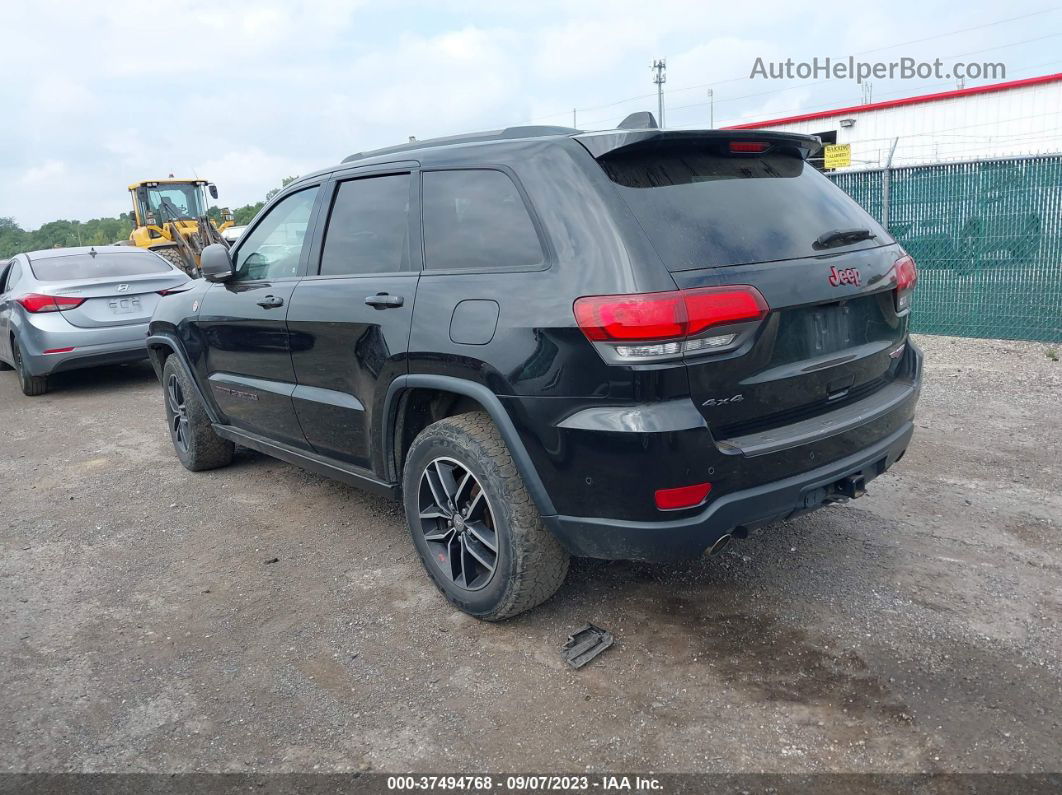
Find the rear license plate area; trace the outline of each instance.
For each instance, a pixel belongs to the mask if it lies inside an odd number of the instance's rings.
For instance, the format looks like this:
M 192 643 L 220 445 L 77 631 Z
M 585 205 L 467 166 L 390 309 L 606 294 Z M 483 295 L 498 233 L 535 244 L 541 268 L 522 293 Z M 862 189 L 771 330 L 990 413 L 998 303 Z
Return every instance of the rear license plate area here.
M 784 364 L 839 352 L 869 342 L 892 339 L 897 332 L 884 321 L 877 294 L 829 303 L 782 310 L 771 364 Z
M 141 305 L 139 297 L 135 296 L 130 297 L 114 298 L 109 301 L 108 305 L 113 315 L 127 315 L 141 312 Z
M 808 308 L 805 320 L 805 332 L 812 346 L 811 353 L 826 353 L 844 349 L 852 345 L 852 312 L 849 303 L 843 303 Z

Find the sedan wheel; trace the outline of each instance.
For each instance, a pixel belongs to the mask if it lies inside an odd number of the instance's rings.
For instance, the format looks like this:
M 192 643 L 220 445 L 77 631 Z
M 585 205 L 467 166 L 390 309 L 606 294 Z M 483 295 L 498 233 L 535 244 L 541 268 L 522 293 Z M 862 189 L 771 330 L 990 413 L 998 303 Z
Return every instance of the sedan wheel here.
M 44 394 L 47 390 L 47 378 L 29 375 L 25 371 L 25 365 L 21 349 L 17 341 L 13 341 L 13 354 L 14 366 L 20 381 L 21 388 L 24 395 L 29 396 L 39 396 Z

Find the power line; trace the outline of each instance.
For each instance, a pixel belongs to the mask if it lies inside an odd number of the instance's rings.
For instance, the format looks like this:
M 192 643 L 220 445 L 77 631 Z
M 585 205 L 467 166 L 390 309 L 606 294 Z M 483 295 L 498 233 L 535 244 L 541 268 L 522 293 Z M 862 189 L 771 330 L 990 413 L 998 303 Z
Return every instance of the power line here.
M 804 105 L 778 111 L 771 111 L 779 117 L 783 117 L 792 114 L 809 113 L 837 108 L 837 102 L 808 106 Z M 920 91 L 930 88 L 954 85 L 952 81 L 941 82 L 911 86 L 880 94 L 881 98 L 908 94 L 912 91 Z M 1055 60 L 1016 70 L 1011 70 L 1011 74 L 1019 74 L 1037 69 L 1062 63 L 1062 60 Z M 829 81 L 819 81 L 815 83 L 799 84 L 778 90 L 788 90 L 807 87 Z M 704 107 L 704 103 L 696 103 L 691 105 L 681 106 L 673 106 L 669 109 L 674 111 L 696 107 Z M 715 101 L 718 103 L 759 96 L 761 94 L 752 94 Z M 1062 35 L 1061 31 L 1042 38 L 1056 37 Z M 696 122 L 692 125 L 674 125 L 677 128 L 696 126 Z
M 807 82 L 716 100 L 715 103 L 731 102 L 830 83 L 835 81 L 825 79 L 816 81 Z M 1061 36 L 1062 31 L 1041 36 L 963 53 L 943 57 L 947 59 L 959 58 L 994 50 L 1007 48 Z M 828 109 L 836 106 L 836 102 L 812 107 L 803 106 L 774 112 L 781 115 L 803 112 L 812 112 L 819 109 Z M 936 86 L 951 85 L 951 81 L 942 83 L 922 84 L 885 93 L 880 96 L 889 96 L 908 93 L 912 88 L 917 89 L 930 88 Z M 669 110 L 675 111 L 684 109 L 705 107 L 704 103 L 692 103 L 686 105 L 670 106 Z M 589 124 L 596 124 L 616 118 L 615 115 L 592 120 Z M 1020 73 L 1036 66 L 1012 71 L 1012 73 Z M 1038 66 L 1051 65 L 1060 61 L 1052 61 Z M 692 125 L 672 125 L 676 128 Z

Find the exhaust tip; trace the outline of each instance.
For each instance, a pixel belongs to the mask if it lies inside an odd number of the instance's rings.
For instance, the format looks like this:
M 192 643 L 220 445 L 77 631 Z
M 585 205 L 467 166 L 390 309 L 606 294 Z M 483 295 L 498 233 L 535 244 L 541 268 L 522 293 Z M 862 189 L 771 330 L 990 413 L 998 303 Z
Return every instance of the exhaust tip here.
M 707 553 L 708 556 L 715 556 L 728 546 L 732 538 L 732 534 L 728 533 L 716 540 L 714 544 L 709 549 Z

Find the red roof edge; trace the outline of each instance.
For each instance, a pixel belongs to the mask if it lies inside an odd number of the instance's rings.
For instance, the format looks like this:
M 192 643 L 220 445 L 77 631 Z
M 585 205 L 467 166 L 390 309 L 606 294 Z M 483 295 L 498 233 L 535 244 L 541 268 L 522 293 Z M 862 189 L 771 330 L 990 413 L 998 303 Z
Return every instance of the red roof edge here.
M 755 129 L 836 116 L 937 101 L 975 94 L 988 93 L 1033 85 L 1048 83 L 1062 80 L 1062 72 L 989 85 L 953 90 L 935 94 L 927 94 L 874 103 L 853 106 L 786 117 L 757 122 L 726 126 L 720 129 Z

